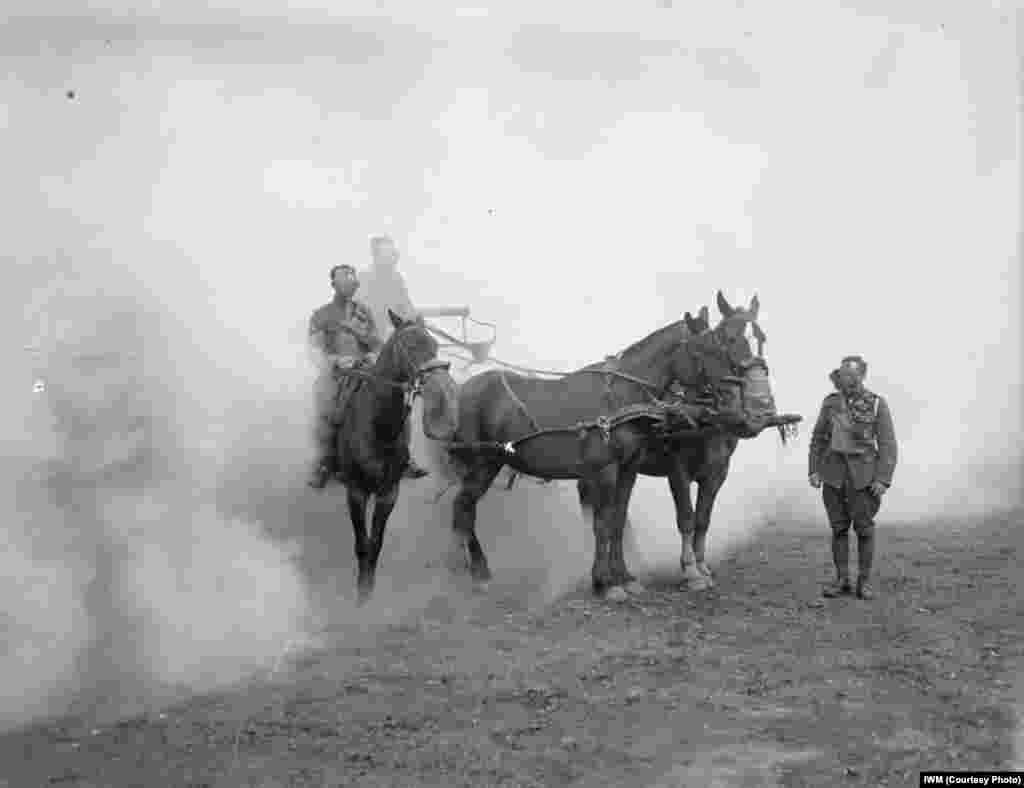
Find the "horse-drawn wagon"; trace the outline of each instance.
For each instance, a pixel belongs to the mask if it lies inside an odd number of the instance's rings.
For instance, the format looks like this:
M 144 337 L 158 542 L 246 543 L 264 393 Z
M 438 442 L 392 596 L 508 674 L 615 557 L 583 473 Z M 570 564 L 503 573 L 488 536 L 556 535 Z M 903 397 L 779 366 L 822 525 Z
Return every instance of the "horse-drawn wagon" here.
M 430 307 L 419 309 L 419 314 L 426 319 L 429 330 L 439 339 L 439 350 L 446 359 L 463 362 L 460 370 L 465 371 L 473 366 L 487 363 L 490 359 L 491 350 L 497 339 L 497 327 L 492 323 L 472 318 L 469 306 L 449 306 L 447 307 Z M 455 319 L 459 321 L 458 328 L 438 324 L 437 319 Z M 485 329 L 486 336 L 480 339 L 481 329 Z

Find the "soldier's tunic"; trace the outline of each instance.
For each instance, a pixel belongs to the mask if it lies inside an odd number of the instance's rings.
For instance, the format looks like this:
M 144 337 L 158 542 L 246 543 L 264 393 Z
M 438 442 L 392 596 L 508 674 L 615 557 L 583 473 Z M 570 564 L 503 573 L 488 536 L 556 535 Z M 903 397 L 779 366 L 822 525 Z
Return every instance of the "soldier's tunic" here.
M 378 350 L 382 345 L 372 313 L 361 301 L 336 299 L 314 311 L 309 321 L 309 339 L 312 346 L 324 354 L 341 356 L 354 365 L 360 363 L 368 353 Z M 316 408 L 317 414 L 315 436 L 322 456 L 326 458 L 334 455 L 334 439 L 338 418 L 348 396 L 359 381 L 355 377 L 338 375 L 332 365 L 322 369 L 315 386 Z
M 391 331 L 391 323 L 386 312 L 390 309 L 405 320 L 415 318 L 416 312 L 403 277 L 396 267 L 374 264 L 361 275 L 360 292 L 363 300 L 371 310 L 375 324 L 383 328 L 382 338 L 386 339 Z
M 879 482 L 890 487 L 897 460 L 898 451 L 891 414 L 884 398 L 864 388 L 849 397 L 838 391 L 824 398 L 812 436 L 809 454 L 809 474 L 817 473 L 822 481 L 823 499 L 832 529 L 838 533 L 846 533 L 852 525 L 858 533 L 871 531 L 881 501 L 869 491 L 872 482 Z

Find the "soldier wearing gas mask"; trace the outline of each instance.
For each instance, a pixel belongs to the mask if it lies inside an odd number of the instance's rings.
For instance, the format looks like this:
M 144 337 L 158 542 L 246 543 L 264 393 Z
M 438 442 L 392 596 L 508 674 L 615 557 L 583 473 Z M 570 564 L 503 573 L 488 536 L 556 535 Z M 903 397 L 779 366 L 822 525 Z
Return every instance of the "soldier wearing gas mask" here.
M 837 578 L 824 589 L 825 597 L 835 597 L 854 592 L 849 569 L 850 556 L 849 531 L 852 525 L 858 542 L 856 594 L 859 599 L 870 599 L 874 596 L 870 581 L 874 552 L 875 518 L 880 508 L 881 499 L 892 483 L 898 452 L 892 417 L 886 399 L 863 386 L 868 364 L 859 356 L 847 356 L 830 376 L 837 390 L 824 398 L 812 437 L 809 452 L 809 484 L 822 490 L 823 501 L 832 533 L 832 552 Z

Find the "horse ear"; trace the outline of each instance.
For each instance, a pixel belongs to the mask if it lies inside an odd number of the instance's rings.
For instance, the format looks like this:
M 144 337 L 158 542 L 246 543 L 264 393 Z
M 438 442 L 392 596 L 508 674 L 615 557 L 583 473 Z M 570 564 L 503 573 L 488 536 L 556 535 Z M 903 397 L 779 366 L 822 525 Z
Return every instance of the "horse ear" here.
M 403 324 L 401 317 L 399 316 L 389 308 L 387 310 L 388 317 L 395 329 L 401 328 Z
M 710 327 L 710 315 L 708 305 L 703 305 L 699 313 L 699 317 L 703 322 L 706 327 Z
M 687 329 L 692 335 L 698 333 L 694 324 L 695 320 L 689 311 L 684 312 L 683 320 Z
M 725 298 L 721 290 L 717 291 L 717 305 L 721 313 L 724 318 L 729 318 L 735 311 Z
M 752 320 L 756 320 L 760 306 L 758 297 L 756 292 L 750 301 L 749 310 Z

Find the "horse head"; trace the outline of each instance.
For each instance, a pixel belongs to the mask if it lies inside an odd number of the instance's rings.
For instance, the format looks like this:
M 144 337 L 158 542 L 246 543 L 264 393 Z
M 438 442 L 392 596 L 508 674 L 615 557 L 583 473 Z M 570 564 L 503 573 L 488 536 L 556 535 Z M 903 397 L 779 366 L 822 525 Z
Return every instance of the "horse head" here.
M 422 316 L 407 321 L 388 309 L 388 316 L 395 330 L 382 350 L 375 369 L 382 374 L 388 374 L 393 380 L 411 384 L 423 398 L 423 431 L 426 436 L 433 439 L 446 440 L 453 438 L 457 429 L 458 409 L 458 389 L 449 372 L 450 363 L 437 358 L 439 344 L 430 332 Z
M 760 354 L 765 337 L 756 322 L 759 310 L 759 300 L 755 294 L 747 308 L 733 308 L 719 290 L 716 299 L 723 319 L 713 328 L 692 317 L 686 321 L 688 328 L 703 328 L 701 332 L 682 344 L 675 358 L 674 377 L 685 386 L 713 392 L 720 422 L 730 432 L 740 437 L 754 437 L 762 431 L 770 418 L 776 414 L 768 376 L 767 366 Z M 759 344 L 759 353 L 755 356 L 751 349 L 747 333 L 754 327 L 753 333 Z M 700 314 L 706 318 L 706 309 Z
M 387 314 L 394 330 L 380 352 L 377 364 L 377 371 L 396 382 L 407 383 L 416 383 L 422 375 L 423 370 L 437 360 L 439 345 L 427 328 L 421 316 L 408 321 L 388 308 Z
M 717 302 L 722 318 L 716 329 L 720 331 L 724 337 L 731 340 L 739 333 L 744 334 L 750 333 L 758 344 L 757 356 L 762 357 L 765 342 L 767 338 L 757 321 L 760 307 L 758 296 L 754 294 L 747 308 L 731 306 L 722 292 L 718 290 L 717 297 Z

